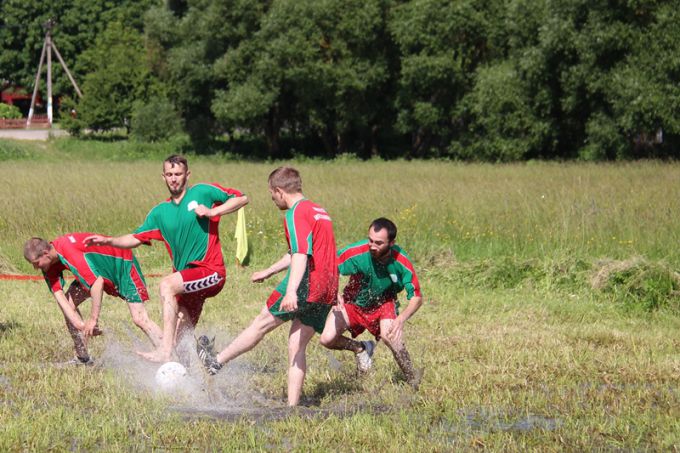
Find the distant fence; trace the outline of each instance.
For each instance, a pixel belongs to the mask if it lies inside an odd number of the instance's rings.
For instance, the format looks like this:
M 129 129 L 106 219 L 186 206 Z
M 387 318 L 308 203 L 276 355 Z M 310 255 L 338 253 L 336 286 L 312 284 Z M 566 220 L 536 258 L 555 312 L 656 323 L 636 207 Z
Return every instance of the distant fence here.
M 31 121 L 30 126 L 27 126 L 27 118 L 17 119 L 0 119 L 0 129 L 21 129 L 29 127 L 32 128 L 45 128 L 49 126 L 49 121 L 47 115 L 34 115 Z

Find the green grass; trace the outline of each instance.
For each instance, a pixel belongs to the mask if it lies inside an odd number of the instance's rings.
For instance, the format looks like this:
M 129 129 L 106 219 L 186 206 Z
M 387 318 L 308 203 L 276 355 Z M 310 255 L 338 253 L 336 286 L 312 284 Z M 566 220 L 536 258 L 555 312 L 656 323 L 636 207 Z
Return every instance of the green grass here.
M 72 347 L 60 314 L 43 282 L 0 282 L 5 301 L 0 312 L 0 422 L 3 427 L 0 450 L 146 451 L 150 450 L 451 451 L 486 448 L 495 451 L 579 451 L 608 450 L 677 451 L 680 447 L 680 321 L 675 272 L 680 262 L 677 246 L 680 165 L 651 162 L 610 165 L 537 163 L 495 166 L 434 162 L 363 162 L 342 160 L 293 162 L 301 170 L 306 194 L 326 207 L 333 217 L 339 246 L 363 237 L 370 219 L 383 215 L 394 219 L 400 230 L 398 241 L 415 261 L 425 295 L 425 305 L 407 325 L 407 343 L 417 365 L 426 367 L 425 379 L 418 394 L 406 387 L 387 349 L 379 345 L 370 377 L 356 379 L 351 354 L 331 353 L 314 342 L 309 348 L 305 401 L 317 415 L 312 418 L 304 411 L 287 416 L 218 420 L 205 416 L 188 416 L 176 407 L 211 408 L 207 403 L 159 396 L 143 383 L 156 368 L 133 356 L 134 347 L 145 346 L 122 301 L 107 297 L 100 317 L 105 336 L 93 339 L 91 349 L 104 365 L 97 368 L 60 368 L 51 364 L 71 357 Z M 150 208 L 167 194 L 160 176 L 162 152 L 126 157 L 128 143 L 79 142 L 56 140 L 38 147 L 8 142 L 24 154 L 0 162 L 0 185 L 6 193 L 0 224 L 0 272 L 34 273 L 21 256 L 21 244 L 33 234 L 50 238 L 71 230 L 123 234 L 137 228 Z M 223 218 L 221 232 L 229 279 L 222 293 L 207 303 L 198 330 L 216 336 L 221 348 L 257 314 L 277 278 L 260 285 L 249 284 L 249 273 L 268 265 L 285 252 L 280 216 L 266 192 L 266 176 L 278 163 L 240 163 L 217 157 L 190 157 L 192 181 L 216 181 L 245 191 L 252 198 L 246 214 L 253 253 L 249 269 L 234 268 L 233 217 Z M 232 401 L 246 411 L 252 405 L 280 415 L 284 399 L 287 329 L 283 326 L 218 375 L 217 388 L 224 398 L 217 409 Z M 167 273 L 170 264 L 162 244 L 135 249 L 145 273 Z M 152 318 L 161 319 L 155 296 L 148 305 Z M 158 279 L 148 278 L 151 294 L 156 294 Z

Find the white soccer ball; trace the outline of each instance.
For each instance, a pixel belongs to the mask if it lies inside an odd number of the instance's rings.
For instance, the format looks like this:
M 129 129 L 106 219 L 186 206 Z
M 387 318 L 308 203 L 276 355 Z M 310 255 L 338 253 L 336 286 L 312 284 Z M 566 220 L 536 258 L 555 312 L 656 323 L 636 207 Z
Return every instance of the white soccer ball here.
M 187 375 L 187 370 L 183 365 L 177 362 L 167 362 L 158 369 L 155 375 L 155 381 L 160 389 L 166 392 L 176 390 L 182 386 L 186 379 Z

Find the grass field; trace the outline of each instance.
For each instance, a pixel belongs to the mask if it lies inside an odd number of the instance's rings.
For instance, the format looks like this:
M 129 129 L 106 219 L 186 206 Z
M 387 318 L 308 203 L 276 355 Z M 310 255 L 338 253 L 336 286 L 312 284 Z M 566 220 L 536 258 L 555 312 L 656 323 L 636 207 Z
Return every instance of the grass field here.
M 407 388 L 387 349 L 379 345 L 371 375 L 357 379 L 351 354 L 331 353 L 313 342 L 308 351 L 309 370 L 303 407 L 292 411 L 285 409 L 286 327 L 271 333 L 256 349 L 233 362 L 208 385 L 192 367 L 191 393 L 174 398 L 158 393 L 151 384 L 156 367 L 137 358 L 132 350 L 147 347 L 121 301 L 106 297 L 99 323 L 106 334 L 93 340 L 91 349 L 100 364 L 87 369 L 56 366 L 73 355 L 62 317 L 42 281 L 0 281 L 5 302 L 0 310 L 0 399 L 0 450 L 146 451 L 150 450 L 377 451 L 441 451 L 486 449 L 494 451 L 680 450 L 680 327 L 678 226 L 680 165 L 649 162 L 622 164 L 535 163 L 506 165 L 461 164 L 446 162 L 360 162 L 346 157 L 333 161 L 298 161 L 307 196 L 325 206 L 333 216 L 339 246 L 363 237 L 368 223 L 377 216 L 391 217 L 400 228 L 398 241 L 415 261 L 426 303 L 407 326 L 407 343 L 417 365 L 427 368 L 419 393 Z M 0 273 L 36 273 L 21 258 L 22 243 L 33 234 L 49 238 L 74 230 L 123 235 L 140 225 L 149 209 L 167 195 L 160 174 L 163 149 L 139 149 L 126 143 L 87 143 L 59 140 L 38 146 L 0 141 L 0 184 L 5 194 L 0 222 Z M 277 279 L 258 285 L 249 284 L 249 273 L 269 265 L 286 251 L 280 216 L 266 192 L 266 177 L 279 163 L 236 162 L 223 157 L 189 157 L 193 181 L 215 181 L 244 191 L 252 198 L 246 212 L 252 253 L 247 269 L 234 267 L 233 216 L 222 219 L 221 232 L 229 279 L 222 293 L 207 303 L 197 331 L 215 335 L 221 348 L 255 316 Z M 162 243 L 135 250 L 146 274 L 166 273 L 170 265 Z M 153 318 L 161 319 L 156 298 L 148 305 Z M 159 279 L 147 278 L 152 294 Z

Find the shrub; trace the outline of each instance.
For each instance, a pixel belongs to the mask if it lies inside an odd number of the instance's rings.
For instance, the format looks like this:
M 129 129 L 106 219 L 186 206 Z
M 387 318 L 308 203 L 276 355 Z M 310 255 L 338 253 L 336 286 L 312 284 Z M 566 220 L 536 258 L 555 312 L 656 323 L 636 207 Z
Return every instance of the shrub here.
M 602 264 L 596 274 L 591 281 L 593 287 L 632 308 L 640 308 L 646 311 L 652 311 L 662 308 L 669 308 L 674 311 L 680 311 L 680 301 L 678 297 L 680 286 L 680 275 L 660 263 L 650 263 L 638 257 L 630 260 L 620 261 L 610 261 Z
M 0 103 L 0 119 L 18 119 L 22 118 L 22 114 L 18 107 L 4 103 Z
M 131 133 L 132 137 L 140 141 L 149 142 L 154 142 L 165 141 L 182 132 L 182 126 L 180 118 L 174 107 L 167 99 L 162 98 L 158 98 L 144 104 L 137 104 L 132 114 L 131 127 Z

